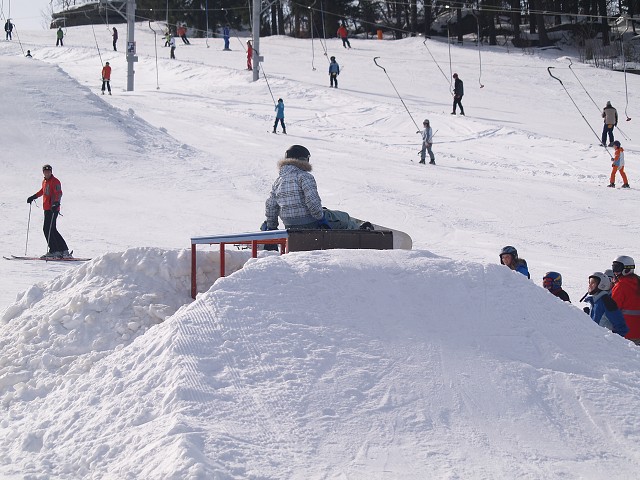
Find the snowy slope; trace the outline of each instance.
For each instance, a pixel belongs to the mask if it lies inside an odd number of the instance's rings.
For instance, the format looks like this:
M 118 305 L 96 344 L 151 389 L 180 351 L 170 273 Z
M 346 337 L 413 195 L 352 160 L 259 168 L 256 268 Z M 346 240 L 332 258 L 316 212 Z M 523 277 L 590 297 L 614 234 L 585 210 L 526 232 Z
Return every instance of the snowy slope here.
M 552 65 L 598 134 L 601 128 L 599 112 L 568 68 L 570 51 L 546 51 L 532 56 L 499 48 L 482 48 L 482 73 L 474 46 L 452 47 L 450 67 L 447 45 L 427 41 L 437 66 L 419 38 L 388 42 L 354 40 L 349 52 L 330 39 L 327 51 L 343 65 L 339 90 L 327 89 L 326 60 L 318 42 L 273 36 L 261 42 L 268 82 L 252 83 L 244 67 L 243 39 L 234 39 L 232 52 L 221 52 L 221 40 L 195 39 L 190 47 L 179 46 L 174 62 L 158 38 L 157 72 L 153 32 L 139 24 L 135 92 L 124 92 L 126 66 L 122 52 L 112 52 L 107 28 L 69 28 L 64 48 L 53 46 L 53 32 L 20 33 L 23 44 L 1 42 L 4 156 L 0 159 L 5 187 L 0 203 L 6 215 L 0 245 L 3 253 L 44 252 L 40 209 L 33 207 L 27 245 L 28 196 L 39 188 L 41 163 L 51 163 L 65 190 L 60 230 L 77 254 L 95 259 L 77 266 L 2 261 L 0 342 L 3 352 L 0 368 L 0 476 L 59 478 L 595 478 L 635 478 L 638 465 L 638 357 L 636 347 L 592 323 L 577 306 L 591 272 L 605 269 L 620 253 L 638 257 L 637 190 L 608 190 L 609 158 L 558 82 L 545 69 Z M 264 256 L 217 283 L 217 252 L 203 247 L 199 253 L 200 297 L 189 299 L 189 236 L 256 230 L 263 218 L 263 206 L 283 151 L 292 143 L 307 145 L 324 204 L 408 232 L 414 239 L 414 252 L 333 251 Z M 573 64 L 585 87 L 602 104 L 611 99 L 623 119 L 626 102 L 623 75 Z M 416 165 L 419 136 L 414 131 L 426 116 L 436 130 L 437 167 Z M 499 248 L 512 243 L 529 262 L 532 282 L 496 264 Z M 457 72 L 465 82 L 465 118 L 450 115 L 449 83 L 438 67 Z M 560 270 L 575 305 L 565 305 L 538 286 L 545 271 Z M 272 135 L 273 96 L 285 98 L 288 135 Z M 99 96 L 100 59 L 112 63 L 114 96 Z M 636 143 L 624 140 L 630 183 L 635 188 Z M 237 270 L 248 257 L 247 251 L 228 252 L 229 272 Z M 373 56 L 378 56 L 413 115 L 409 116 Z M 633 120 L 620 125 L 631 139 L 638 137 Z M 638 77 L 627 77 L 630 92 L 638 87 Z M 21 49 L 31 48 L 34 59 L 24 59 Z

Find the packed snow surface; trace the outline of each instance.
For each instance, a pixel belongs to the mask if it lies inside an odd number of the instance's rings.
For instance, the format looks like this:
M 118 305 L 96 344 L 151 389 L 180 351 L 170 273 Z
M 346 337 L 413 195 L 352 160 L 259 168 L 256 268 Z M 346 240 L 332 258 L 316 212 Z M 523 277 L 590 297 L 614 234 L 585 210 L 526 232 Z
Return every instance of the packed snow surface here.
M 234 39 L 231 52 L 222 52 L 222 39 L 192 39 L 193 46 L 178 46 L 175 62 L 145 23 L 136 29 L 138 56 L 134 92 L 126 92 L 125 54 L 112 51 L 107 28 L 68 28 L 64 47 L 55 48 L 55 32 L 20 32 L 20 41 L 0 43 L 3 132 L 3 226 L 0 243 L 3 254 L 44 254 L 41 201 L 29 207 L 24 200 L 40 188 L 40 165 L 51 163 L 64 191 L 59 229 L 77 255 L 93 259 L 81 264 L 10 261 L 0 262 L 0 477 L 11 479 L 391 479 L 636 478 L 640 465 L 640 359 L 638 347 L 592 322 L 579 305 L 590 272 L 607 269 L 618 254 L 638 257 L 637 130 L 633 121 L 635 103 L 626 104 L 625 85 L 635 93 L 639 78 L 568 62 L 574 51 L 525 52 L 485 46 L 480 52 L 471 44 L 450 48 L 440 42 L 415 38 L 399 41 L 351 40 L 353 49 L 344 51 L 338 38 L 327 41 L 328 52 L 341 62 L 340 89 L 328 89 L 327 62 L 318 41 L 271 37 L 260 42 L 268 81 L 253 82 L 244 68 L 243 38 Z M 190 299 L 191 236 L 255 231 L 263 220 L 264 202 L 285 149 L 294 142 L 308 147 L 323 204 L 411 234 L 414 251 L 322 251 L 279 254 L 226 249 L 227 277 L 220 279 L 217 248 L 200 246 L 197 253 L 199 296 Z M 597 144 L 602 125 L 599 111 L 609 99 L 618 108 L 631 190 L 607 189 L 611 157 Z M 418 165 L 416 127 L 429 117 L 435 132 L 436 166 Z M 511 243 L 529 263 L 531 280 L 498 264 L 498 250 Z M 465 81 L 465 117 L 450 115 L 449 66 Z M 573 304 L 563 303 L 539 286 L 547 270 L 561 271 Z M 272 97 L 284 99 L 288 136 L 270 134 L 274 117 Z M 100 96 L 100 61 L 111 62 L 113 96 Z M 563 87 L 546 72 L 552 65 L 581 110 L 577 110 Z M 372 62 L 374 55 L 387 70 L 388 76 Z

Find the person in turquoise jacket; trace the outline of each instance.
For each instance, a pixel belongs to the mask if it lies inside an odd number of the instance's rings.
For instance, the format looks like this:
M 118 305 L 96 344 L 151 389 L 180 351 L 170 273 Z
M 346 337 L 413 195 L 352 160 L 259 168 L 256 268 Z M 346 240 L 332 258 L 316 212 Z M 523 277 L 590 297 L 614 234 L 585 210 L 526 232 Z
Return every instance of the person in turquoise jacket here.
M 530 277 L 526 260 L 518 257 L 518 253 L 515 247 L 511 246 L 505 246 L 501 251 L 499 255 L 500 259 L 500 263 L 507 266 L 512 270 L 516 271 L 524 275 L 528 278 Z
M 273 128 L 273 133 L 277 133 L 277 127 L 279 121 L 282 127 L 283 133 L 286 134 L 286 127 L 284 121 L 284 106 L 283 99 L 279 98 L 275 108 L 276 113 L 276 117 Z
M 608 276 L 600 272 L 595 272 L 589 276 L 589 284 L 588 295 L 585 299 L 585 302 L 589 303 L 590 307 L 585 308 L 585 312 L 589 314 L 592 320 L 601 326 L 607 328 L 613 332 L 624 337 L 629 331 L 623 315 L 618 306 L 609 293 L 611 286 L 611 282 Z

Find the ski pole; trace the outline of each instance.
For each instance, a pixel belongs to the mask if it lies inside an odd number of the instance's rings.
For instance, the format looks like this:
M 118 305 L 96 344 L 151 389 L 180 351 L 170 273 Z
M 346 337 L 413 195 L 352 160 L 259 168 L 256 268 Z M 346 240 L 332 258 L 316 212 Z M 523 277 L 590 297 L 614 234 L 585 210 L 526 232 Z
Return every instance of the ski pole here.
M 25 257 L 27 254 L 28 245 L 29 233 L 30 225 L 31 209 L 32 205 L 33 204 L 29 203 L 29 210 L 28 221 L 26 237 L 25 248 Z
M 373 61 L 376 65 L 377 66 L 382 69 L 392 85 L 398 96 L 417 129 L 417 133 L 421 132 L 417 124 L 413 118 L 403 99 L 402 98 L 399 93 L 388 74 L 387 75 L 386 69 L 382 66 L 378 64 L 377 59 L 381 57 L 374 57 Z
M 547 67 L 548 72 L 550 76 L 558 81 L 562 86 L 568 96 L 571 100 L 574 105 L 581 115 L 585 122 L 589 127 L 599 141 L 600 141 L 600 137 L 598 135 L 593 129 L 578 106 L 573 99 L 567 89 L 559 78 L 555 76 L 551 73 L 551 69 L 556 67 Z M 606 144 L 602 144 L 612 160 L 613 158 L 606 145 Z

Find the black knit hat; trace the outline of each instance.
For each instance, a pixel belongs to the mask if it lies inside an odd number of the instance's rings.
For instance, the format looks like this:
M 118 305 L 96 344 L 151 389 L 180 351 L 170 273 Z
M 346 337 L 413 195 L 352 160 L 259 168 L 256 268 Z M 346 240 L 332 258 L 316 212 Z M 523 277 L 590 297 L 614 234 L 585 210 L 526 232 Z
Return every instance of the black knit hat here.
M 293 145 L 285 152 L 285 158 L 290 159 L 294 159 L 306 161 L 309 161 L 310 156 L 310 152 L 304 146 L 298 145 Z

